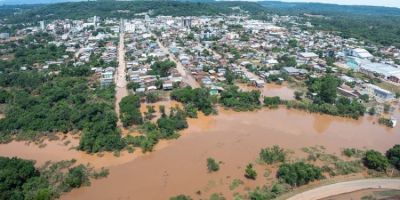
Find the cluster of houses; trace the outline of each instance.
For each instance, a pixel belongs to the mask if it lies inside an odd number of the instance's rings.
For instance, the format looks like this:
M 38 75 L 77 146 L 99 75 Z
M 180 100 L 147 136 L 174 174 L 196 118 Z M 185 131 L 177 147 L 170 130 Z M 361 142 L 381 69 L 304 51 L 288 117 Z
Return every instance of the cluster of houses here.
M 147 21 L 142 19 L 136 19 L 134 20 L 124 21 L 125 37 L 125 44 L 126 52 L 125 54 L 126 62 L 127 80 L 138 85 L 135 89 L 135 92 L 142 92 L 158 90 L 169 90 L 173 89 L 174 85 L 179 85 L 182 81 L 182 77 L 176 69 L 171 69 L 168 76 L 164 77 L 151 73 L 152 69 L 151 66 L 156 62 L 169 59 L 168 53 L 163 50 L 158 43 L 156 37 L 148 27 Z M 162 84 L 157 84 L 158 82 Z
M 156 79 L 146 74 L 152 63 L 145 63 L 149 56 L 164 59 L 172 57 L 203 86 L 213 88 L 219 87 L 219 82 L 224 82 L 226 70 L 230 70 L 236 75 L 248 80 L 252 84 L 257 87 L 263 87 L 267 78 L 272 75 L 283 81 L 279 76 L 285 74 L 299 79 L 303 79 L 308 76 L 319 76 L 324 74 L 328 68 L 334 72 L 340 77 L 344 76 L 337 67 L 379 77 L 383 80 L 395 84 L 400 82 L 400 68 L 391 60 L 379 58 L 371 54 L 367 49 L 383 50 L 370 46 L 366 47 L 362 42 L 353 38 L 345 39 L 331 33 L 316 31 L 311 33 L 300 28 L 300 25 L 313 26 L 309 23 L 303 24 L 298 23 L 298 17 L 282 16 L 273 16 L 270 22 L 251 20 L 244 16 L 204 17 L 181 17 L 159 16 L 154 18 L 136 19 L 126 23 L 126 30 L 132 33 L 133 43 L 127 46 L 135 60 L 128 61 L 128 66 L 130 81 L 141 83 L 141 90 L 149 90 Z M 348 92 L 355 96 L 367 94 L 383 102 L 393 100 L 394 94 L 364 80 L 357 80 L 357 78 L 349 77 L 354 80 L 356 87 L 349 88 L 338 88 L 339 91 Z M 296 65 L 282 66 L 284 62 L 279 59 L 286 55 L 295 59 Z M 385 53 L 390 54 L 395 58 L 400 56 L 396 48 L 384 48 Z M 289 28 L 284 28 L 281 23 L 290 23 L 294 25 Z M 249 72 L 248 65 L 256 68 L 256 72 Z M 160 44 L 168 49 L 167 51 L 160 49 Z M 167 81 L 174 77 L 174 73 L 180 74 L 175 71 Z M 327 58 L 332 58 L 333 63 L 329 63 Z M 280 66 L 277 70 L 276 66 Z

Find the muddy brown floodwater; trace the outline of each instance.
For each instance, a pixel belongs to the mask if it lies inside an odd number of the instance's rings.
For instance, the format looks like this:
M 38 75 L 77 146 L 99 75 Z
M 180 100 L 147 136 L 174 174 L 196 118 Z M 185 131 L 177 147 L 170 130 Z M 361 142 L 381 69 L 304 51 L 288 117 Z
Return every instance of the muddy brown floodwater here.
M 398 129 L 387 129 L 379 125 L 372 123 L 372 119 L 366 117 L 359 120 L 354 120 L 315 114 L 311 114 L 300 111 L 282 109 L 238 113 L 221 110 L 218 116 L 206 117 L 202 116 L 198 119 L 193 119 L 189 121 L 190 128 L 186 130 L 181 138 L 170 143 L 164 148 L 137 158 L 129 162 L 110 168 L 110 174 L 108 178 L 94 181 L 91 186 L 78 189 L 64 195 L 61 199 L 137 199 L 150 200 L 165 199 L 178 194 L 188 194 L 195 198 L 208 198 L 213 192 L 221 192 L 230 200 L 235 191 L 230 191 L 229 186 L 233 179 L 238 178 L 244 181 L 242 188 L 251 188 L 264 184 L 267 180 L 261 176 L 255 181 L 244 180 L 243 169 L 245 165 L 256 160 L 260 148 L 276 145 L 292 149 L 299 149 L 306 146 L 323 145 L 331 152 L 339 152 L 343 147 L 372 148 L 384 151 L 400 141 L 400 133 Z M 210 156 L 223 163 L 219 172 L 208 174 L 206 167 L 206 160 Z M 262 166 L 255 165 L 260 174 L 263 170 Z M 201 196 L 195 193 L 201 190 Z
M 294 100 L 294 94 L 295 90 L 290 88 L 289 88 L 287 84 L 283 84 L 281 85 L 273 83 L 266 83 L 264 87 L 262 88 L 258 88 L 253 86 L 249 86 L 245 84 L 238 84 L 239 88 L 245 91 L 258 90 L 261 92 L 261 95 L 266 96 L 272 97 L 273 96 L 279 96 L 281 99 L 286 100 Z

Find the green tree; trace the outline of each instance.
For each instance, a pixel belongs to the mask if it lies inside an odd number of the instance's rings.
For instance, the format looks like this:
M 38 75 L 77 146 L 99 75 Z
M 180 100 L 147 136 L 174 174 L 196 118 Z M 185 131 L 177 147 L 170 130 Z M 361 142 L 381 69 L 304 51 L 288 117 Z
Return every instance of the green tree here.
M 397 144 L 395 145 L 386 152 L 386 156 L 389 160 L 389 162 L 399 170 L 400 170 L 400 145 Z
M 333 77 L 334 76 L 326 75 L 321 81 L 321 87 L 318 94 L 322 101 L 327 103 L 331 103 L 331 104 L 335 102 L 337 95 L 337 87 L 339 86 L 339 82 L 337 78 Z
M 157 61 L 153 64 L 151 65 L 151 69 L 152 69 L 149 73 L 153 75 L 157 75 L 161 77 L 165 77 L 169 75 L 169 72 L 171 68 L 175 68 L 176 67 L 176 63 L 173 61 L 169 60 L 165 60 L 163 61 Z
M 295 162 L 297 163 L 287 164 L 289 163 L 282 164 L 279 168 L 277 173 L 277 177 L 286 183 L 293 186 L 300 186 L 306 184 L 310 183 L 309 182 L 323 178 L 322 172 L 321 172 L 320 168 L 317 167 L 303 162 Z
M 363 159 L 364 165 L 370 169 L 373 169 L 379 171 L 385 171 L 389 165 L 389 162 L 387 158 L 379 152 L 374 150 L 367 150 Z
M 68 187 L 69 188 L 78 188 L 88 183 L 89 182 L 88 173 L 85 168 L 84 165 L 81 164 L 81 165 L 71 168 L 68 173 L 64 181 L 64 185 L 65 183 Z

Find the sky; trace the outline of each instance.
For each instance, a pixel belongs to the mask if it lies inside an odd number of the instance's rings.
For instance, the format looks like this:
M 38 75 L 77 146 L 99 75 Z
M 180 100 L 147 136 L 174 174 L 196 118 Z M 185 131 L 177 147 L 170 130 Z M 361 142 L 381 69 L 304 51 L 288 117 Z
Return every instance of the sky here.
M 312 2 L 329 3 L 347 5 L 365 5 L 380 6 L 395 7 L 400 8 L 400 0 L 279 0 L 277 1 L 294 2 Z M 0 0 L 0 3 L 22 3 L 44 3 L 66 1 L 75 1 L 73 0 Z M 261 1 L 259 0 L 247 0 L 250 1 Z
M 400 0 L 282 0 L 280 1 L 291 2 L 310 2 L 329 3 L 337 4 L 350 5 L 366 5 L 379 6 L 396 7 L 400 8 Z

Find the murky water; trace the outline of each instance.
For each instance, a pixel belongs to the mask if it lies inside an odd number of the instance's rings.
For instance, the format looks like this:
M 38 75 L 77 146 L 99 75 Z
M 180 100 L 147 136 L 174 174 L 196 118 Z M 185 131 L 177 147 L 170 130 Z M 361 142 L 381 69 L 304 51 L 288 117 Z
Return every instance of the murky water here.
M 190 120 L 190 128 L 186 130 L 182 137 L 163 149 L 140 157 L 130 162 L 110 168 L 110 176 L 106 179 L 94 181 L 91 187 L 81 188 L 63 196 L 63 199 L 167 199 L 171 196 L 183 193 L 188 194 L 195 198 L 208 198 L 213 192 L 222 192 L 229 200 L 235 191 L 230 191 L 229 186 L 234 178 L 238 178 L 244 181 L 244 185 L 240 187 L 238 191 L 264 184 L 266 180 L 262 175 L 264 169 L 260 166 L 255 167 L 259 173 L 259 178 L 255 181 L 245 180 L 243 176 L 244 166 L 250 162 L 254 162 L 261 148 L 277 144 L 290 149 L 299 149 L 306 146 L 322 145 L 332 152 L 338 152 L 343 147 L 372 148 L 384 151 L 400 141 L 400 133 L 398 129 L 387 129 L 371 122 L 372 119 L 366 118 L 355 120 L 312 114 L 293 110 L 279 109 L 276 110 L 263 110 L 256 112 L 237 113 L 229 111 L 220 111 L 219 116 L 209 117 L 200 116 L 198 120 Z M 208 157 L 212 157 L 223 163 L 219 172 L 208 174 L 205 161 Z M 201 196 L 195 193 L 201 190 Z
M 282 99 L 287 100 L 294 100 L 294 94 L 295 90 L 290 88 L 285 84 L 280 85 L 273 83 L 267 83 L 263 88 L 259 88 L 252 86 L 248 86 L 245 84 L 238 84 L 239 88 L 246 91 L 254 90 L 258 90 L 260 91 L 262 96 L 278 96 Z

